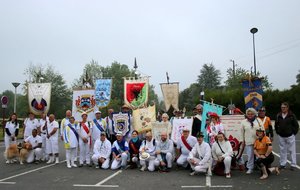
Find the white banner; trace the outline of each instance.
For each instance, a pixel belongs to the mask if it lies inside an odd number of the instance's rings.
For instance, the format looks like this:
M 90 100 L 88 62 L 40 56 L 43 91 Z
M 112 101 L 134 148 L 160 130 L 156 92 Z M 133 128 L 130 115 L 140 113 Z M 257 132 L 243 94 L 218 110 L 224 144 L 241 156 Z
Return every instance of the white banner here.
M 171 105 L 175 110 L 179 110 L 178 101 L 179 103 L 179 83 L 163 83 L 159 85 L 161 85 L 161 89 L 163 94 L 165 106 L 166 111 L 168 111 L 170 108 Z
M 30 112 L 32 112 L 36 115 L 41 115 L 44 111 L 44 113 L 48 113 L 50 107 L 51 93 L 51 83 L 29 83 L 28 86 L 28 96 L 29 106 Z
M 174 118 L 173 123 L 173 127 L 171 135 L 171 141 L 172 139 L 174 143 L 177 143 L 178 139 L 181 137 L 183 128 L 188 128 L 190 131 L 190 136 L 192 131 L 193 118 L 189 118 L 185 117 L 186 118 Z
M 93 89 L 86 89 L 82 90 L 74 90 L 73 93 L 72 112 L 74 117 L 76 121 L 80 121 L 82 120 L 81 115 L 84 111 L 85 112 L 88 114 L 88 121 L 92 121 L 95 117 L 95 116 L 94 112 L 98 110 L 98 108 L 96 104 L 95 95 L 95 90 Z
M 168 123 L 166 122 L 153 122 L 151 123 L 152 129 L 152 134 L 154 138 L 155 138 L 157 142 L 159 142 L 161 138 L 160 139 L 160 135 L 163 133 L 166 133 L 168 138 L 169 138 L 168 127 Z
M 155 122 L 156 120 L 155 104 L 146 108 L 144 108 L 133 110 L 132 116 L 133 118 L 133 123 L 134 129 L 138 131 L 140 133 L 142 133 L 146 131 L 151 130 L 151 122 Z

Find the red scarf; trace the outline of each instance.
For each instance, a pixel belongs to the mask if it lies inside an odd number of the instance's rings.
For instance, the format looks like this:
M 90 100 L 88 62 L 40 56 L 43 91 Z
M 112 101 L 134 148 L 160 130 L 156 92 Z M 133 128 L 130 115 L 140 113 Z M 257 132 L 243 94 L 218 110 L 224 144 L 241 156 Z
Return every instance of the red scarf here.
M 85 123 L 81 122 L 81 125 L 86 133 L 88 134 L 89 133 L 89 129 L 86 125 Z M 91 136 L 89 137 L 90 139 L 90 149 L 92 145 L 92 143 Z
M 190 151 L 192 150 L 192 148 L 188 143 L 184 137 L 185 136 L 181 136 L 181 139 L 186 148 Z

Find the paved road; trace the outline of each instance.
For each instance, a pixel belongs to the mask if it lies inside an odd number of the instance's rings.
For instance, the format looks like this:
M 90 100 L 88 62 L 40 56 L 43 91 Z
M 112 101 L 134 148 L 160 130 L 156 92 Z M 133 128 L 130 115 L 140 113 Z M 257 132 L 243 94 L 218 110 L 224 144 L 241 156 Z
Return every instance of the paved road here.
M 225 179 L 225 177 L 217 176 L 208 177 L 204 175 L 189 176 L 189 171 L 181 169 L 175 169 L 168 173 L 151 172 L 140 172 L 138 169 L 132 170 L 131 169 L 114 171 L 110 170 L 104 170 L 86 167 L 68 169 L 65 162 L 55 165 L 48 165 L 44 163 L 38 164 L 27 164 L 23 165 L 15 164 L 6 165 L 4 159 L 1 155 L 0 162 L 0 190 L 9 189 L 35 190 L 48 189 L 73 189 L 77 190 L 84 189 L 89 189 L 93 187 L 104 189 L 141 189 L 145 190 L 150 189 L 189 189 L 196 188 L 207 189 L 211 188 L 222 189 L 258 189 L 297 189 L 300 177 L 300 167 L 295 171 L 291 171 L 287 169 L 281 172 L 279 176 L 272 175 L 266 180 L 259 180 L 260 171 L 256 171 L 251 175 L 247 175 L 243 172 L 233 170 L 231 179 Z M 300 134 L 296 139 L 298 166 L 300 163 Z M 273 144 L 274 148 L 274 152 L 279 153 L 277 137 Z M 61 143 L 61 153 L 60 160 L 64 160 L 63 148 Z M 0 143 L 0 152 L 4 151 L 3 143 Z M 273 165 L 278 165 L 278 158 L 277 156 Z

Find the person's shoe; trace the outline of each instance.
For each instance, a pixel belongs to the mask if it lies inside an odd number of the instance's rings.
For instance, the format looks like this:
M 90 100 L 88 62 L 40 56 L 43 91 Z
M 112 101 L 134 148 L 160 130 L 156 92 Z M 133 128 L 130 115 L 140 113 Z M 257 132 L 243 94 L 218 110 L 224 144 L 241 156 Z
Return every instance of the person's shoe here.
M 67 162 L 67 168 L 71 168 L 71 166 L 70 162 Z
M 263 175 L 259 178 L 262 180 L 269 178 L 268 177 L 268 175 Z
M 73 162 L 72 161 L 71 166 L 77 168 L 75 167 L 79 167 Z
M 247 174 L 252 174 L 253 172 L 253 170 L 249 169 L 248 169 L 246 173 Z
M 99 169 L 99 165 L 96 165 L 95 168 L 98 169 Z
M 54 161 L 53 158 L 54 157 L 50 157 L 48 161 L 45 163 L 50 164 Z
M 286 167 L 287 166 L 280 165 L 279 168 L 280 170 L 284 170 Z
M 197 173 L 194 171 L 192 172 L 188 175 L 193 176 Z
M 227 173 L 226 176 L 226 178 L 231 178 L 231 174 L 229 173 Z
M 35 160 L 35 164 L 39 164 L 40 163 L 39 160 Z
M 6 160 L 6 164 L 10 164 L 10 161 L 8 160 Z
M 145 171 L 146 169 L 146 165 L 145 165 L 141 167 L 140 171 Z
M 79 167 L 83 167 L 83 164 L 79 164 L 78 168 Z
M 59 164 L 59 157 L 56 157 L 55 162 L 55 164 Z

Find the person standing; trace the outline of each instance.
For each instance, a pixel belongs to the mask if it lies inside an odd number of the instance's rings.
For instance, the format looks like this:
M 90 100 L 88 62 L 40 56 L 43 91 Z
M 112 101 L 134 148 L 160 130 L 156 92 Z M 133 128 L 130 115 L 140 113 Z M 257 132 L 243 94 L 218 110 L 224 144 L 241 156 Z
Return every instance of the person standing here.
M 80 158 L 80 162 L 79 167 L 82 167 L 84 163 L 84 162 L 91 167 L 91 161 L 90 159 L 91 155 L 92 141 L 91 137 L 92 125 L 87 121 L 88 115 L 85 111 L 81 114 L 82 120 L 79 124 L 78 133 L 80 138 L 79 139 Z
M 163 113 L 162 116 L 162 121 L 161 122 L 166 124 L 167 126 L 167 132 L 169 136 L 170 139 L 171 137 L 172 129 L 172 125 L 170 121 L 169 120 L 168 121 L 169 117 L 167 113 Z
M 59 162 L 59 152 L 58 141 L 59 125 L 57 121 L 55 121 L 55 117 L 54 114 L 50 114 L 49 119 L 49 125 L 48 123 L 46 128 L 47 132 L 46 147 L 47 152 L 49 155 L 49 159 L 47 163 L 48 164 L 55 162 L 55 164 L 58 164 Z
M 271 120 L 267 115 L 266 117 L 266 111 L 265 107 L 261 107 L 258 111 L 258 119 L 261 120 L 262 123 L 264 127 L 266 136 L 268 136 L 269 137 L 272 142 L 273 140 L 273 129 L 272 125 Z
M 31 112 L 28 113 L 28 118 L 25 119 L 23 126 L 23 135 L 24 139 L 28 138 L 32 133 L 33 128 L 34 129 L 38 129 L 38 135 L 40 132 L 39 123 L 37 119 L 36 119 L 34 114 Z
M 65 114 L 66 115 L 65 118 L 62 119 L 60 127 L 60 134 L 62 142 L 64 140 L 63 137 L 64 132 L 64 128 L 70 123 L 69 120 L 72 115 L 72 111 L 71 110 L 67 110 Z
M 43 155 L 42 160 L 44 161 L 48 159 L 48 155 L 46 151 L 46 145 L 47 133 L 46 128 L 48 123 L 49 125 L 49 118 L 48 118 L 46 113 L 42 113 L 41 118 L 39 121 L 40 130 L 41 130 L 40 136 L 42 137 L 42 149 Z
M 104 132 L 106 133 L 107 132 L 106 123 L 105 119 L 102 119 L 101 116 L 101 111 L 96 111 L 95 114 L 95 119 L 93 119 L 93 123 L 92 132 L 91 137 L 92 135 L 92 148 L 94 145 L 95 141 L 99 138 L 101 133 Z
M 108 116 L 105 117 L 106 124 L 108 139 L 111 143 L 112 144 L 116 139 L 116 138 L 113 128 L 113 124 L 112 119 L 114 111 L 113 109 L 108 109 Z
M 201 131 L 202 117 L 202 112 L 203 108 L 201 104 L 197 104 L 199 105 L 196 105 L 193 111 L 195 114 L 193 121 L 192 129 L 192 133 L 191 135 L 195 137 L 196 137 L 199 132 Z
M 209 142 L 210 146 L 212 146 L 216 139 L 216 135 L 217 136 L 219 132 L 224 133 L 224 127 L 220 121 L 220 119 L 217 113 L 211 112 L 209 112 L 209 115 L 211 119 L 211 122 L 208 128 L 207 129 L 209 138 Z
M 279 137 L 280 157 L 280 168 L 283 169 L 286 167 L 287 159 L 287 153 L 289 152 L 291 155 L 291 170 L 295 169 L 297 164 L 296 161 L 296 146 L 295 137 L 298 132 L 299 128 L 298 120 L 297 119 L 295 115 L 289 109 L 289 105 L 286 101 L 281 104 L 281 112 L 278 113 L 276 118 L 275 125 L 275 130 Z
M 19 130 L 19 125 L 17 121 L 17 116 L 14 112 L 10 117 L 9 121 L 6 123 L 5 128 L 5 139 L 4 137 L 5 142 L 5 146 L 6 150 L 11 144 L 16 144 L 17 142 L 17 138 Z

